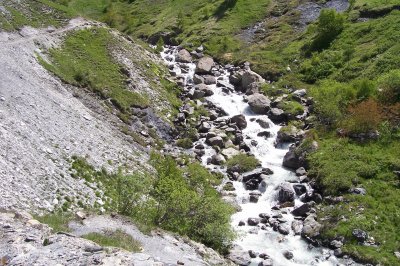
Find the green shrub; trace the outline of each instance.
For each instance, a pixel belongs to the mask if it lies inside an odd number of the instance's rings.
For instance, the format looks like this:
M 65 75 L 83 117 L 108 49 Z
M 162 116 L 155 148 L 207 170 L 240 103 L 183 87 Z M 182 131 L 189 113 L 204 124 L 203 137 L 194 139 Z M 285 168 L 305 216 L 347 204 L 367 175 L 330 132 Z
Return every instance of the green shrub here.
M 304 110 L 303 106 L 299 103 L 295 101 L 283 101 L 279 103 L 277 107 L 280 108 L 285 111 L 285 113 L 289 115 L 291 117 L 295 117 L 295 116 L 303 114 Z
M 71 231 L 68 226 L 68 223 L 73 220 L 74 220 L 74 216 L 72 214 L 68 213 L 58 212 L 54 212 L 56 213 L 52 213 L 41 216 L 36 216 L 35 218 L 41 223 L 49 225 L 52 229 L 53 232 L 69 232 Z
M 193 145 L 193 141 L 189 138 L 182 138 L 184 139 L 179 139 L 176 141 L 176 145 L 179 147 L 186 149 L 188 149 L 192 148 Z
M 240 170 L 240 172 L 245 172 L 253 170 L 258 166 L 260 165 L 260 161 L 253 156 L 250 156 L 246 154 L 239 154 L 237 155 L 236 155 L 227 160 L 226 164 L 228 168 L 230 168 L 234 166 L 238 166 Z
M 341 33 L 344 28 L 344 16 L 338 13 L 333 9 L 323 9 L 320 14 L 318 20 L 316 36 L 315 36 L 311 45 L 311 50 L 322 50 L 329 47 L 332 41 Z
M 393 70 L 380 78 L 378 82 L 378 98 L 381 102 L 385 104 L 390 105 L 400 102 L 400 70 Z

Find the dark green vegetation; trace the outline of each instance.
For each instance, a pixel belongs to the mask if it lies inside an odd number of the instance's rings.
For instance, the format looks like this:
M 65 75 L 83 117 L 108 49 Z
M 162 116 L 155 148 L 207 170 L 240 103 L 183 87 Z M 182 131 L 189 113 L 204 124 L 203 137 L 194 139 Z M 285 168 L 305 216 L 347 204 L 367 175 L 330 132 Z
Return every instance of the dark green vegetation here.
M 230 216 L 233 212 L 233 208 L 222 200 L 213 186 L 220 182 L 219 177 L 210 173 L 198 163 L 192 163 L 179 167 L 174 158 L 153 154 L 151 161 L 156 170 L 155 176 L 136 173 L 131 175 L 125 174 L 121 171 L 114 174 L 109 173 L 105 170 L 97 171 L 82 158 L 74 158 L 72 169 L 76 178 L 82 178 L 89 182 L 100 182 L 107 198 L 105 207 L 110 210 L 115 210 L 119 213 L 130 217 L 142 227 L 147 227 L 147 230 L 157 226 L 189 237 L 195 241 L 199 241 L 221 252 L 225 251 L 233 237 L 232 229 L 230 227 Z
M 81 236 L 84 238 L 92 241 L 102 246 L 109 247 L 118 247 L 126 250 L 132 252 L 141 252 L 141 244 L 130 235 L 125 232 L 121 230 L 117 230 L 115 231 L 105 231 L 101 233 L 91 233 Z

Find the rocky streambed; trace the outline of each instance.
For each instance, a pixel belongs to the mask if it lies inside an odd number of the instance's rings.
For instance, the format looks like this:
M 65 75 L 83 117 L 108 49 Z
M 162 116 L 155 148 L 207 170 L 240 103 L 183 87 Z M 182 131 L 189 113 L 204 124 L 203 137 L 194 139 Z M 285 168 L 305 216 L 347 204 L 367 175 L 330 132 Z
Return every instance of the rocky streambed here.
M 195 132 L 190 135 L 194 142 L 188 150 L 210 170 L 223 173 L 226 177 L 219 189 L 226 200 L 237 206 L 237 211 L 232 217 L 231 222 L 238 236 L 228 257 L 238 265 L 356 265 L 351 260 L 342 254 L 340 239 L 330 243 L 331 248 L 322 248 L 317 238 L 321 225 L 317 218 L 315 206 L 322 201 L 322 196 L 314 191 L 304 168 L 304 153 L 318 147 L 317 142 L 312 142 L 307 149 L 299 151 L 299 146 L 307 128 L 307 119 L 308 111 L 312 104 L 312 99 L 308 97 L 305 90 L 292 91 L 272 99 L 258 92 L 266 81 L 256 73 L 252 71 L 247 63 L 241 66 L 219 65 L 210 57 L 204 56 L 202 46 L 191 53 L 184 49 L 166 46 L 161 54 L 176 81 L 182 88 L 182 98 L 184 103 L 175 121 L 183 137 L 195 127 Z M 245 172 L 240 168 L 240 164 L 226 166 L 226 161 L 238 155 L 253 156 L 261 163 L 254 169 Z M 304 113 L 295 115 L 280 108 L 280 103 L 290 99 L 302 104 Z M 286 126 L 289 120 L 299 121 L 300 129 L 293 126 Z M 196 114 L 196 109 L 206 109 L 208 114 Z

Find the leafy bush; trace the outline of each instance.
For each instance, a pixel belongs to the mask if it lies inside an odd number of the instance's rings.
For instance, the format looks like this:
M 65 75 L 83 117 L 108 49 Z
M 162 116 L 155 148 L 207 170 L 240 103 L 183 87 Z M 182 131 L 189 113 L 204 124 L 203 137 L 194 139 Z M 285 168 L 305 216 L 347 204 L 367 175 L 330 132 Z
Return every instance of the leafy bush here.
M 226 164 L 228 168 L 230 168 L 234 166 L 238 166 L 240 170 L 240 172 L 245 172 L 253 170 L 260 164 L 259 160 L 254 157 L 255 156 L 250 156 L 246 154 L 240 154 L 236 155 L 227 160 Z
M 316 36 L 315 36 L 311 45 L 311 50 L 322 50 L 329 47 L 332 41 L 341 33 L 344 28 L 344 17 L 333 9 L 323 9 L 320 14 L 318 19 L 317 30 Z
M 382 121 L 382 117 L 381 110 L 376 101 L 372 99 L 368 99 L 352 106 L 348 107 L 348 113 L 342 124 L 346 132 L 353 133 L 362 133 L 368 132 L 373 130 L 377 130 Z
M 179 147 L 186 149 L 188 149 L 192 148 L 193 145 L 193 141 L 189 138 L 182 138 L 184 139 L 179 139 L 176 141 L 176 145 Z
M 400 70 L 393 70 L 380 78 L 378 82 L 378 98 L 381 102 L 385 104 L 390 105 L 400 102 Z

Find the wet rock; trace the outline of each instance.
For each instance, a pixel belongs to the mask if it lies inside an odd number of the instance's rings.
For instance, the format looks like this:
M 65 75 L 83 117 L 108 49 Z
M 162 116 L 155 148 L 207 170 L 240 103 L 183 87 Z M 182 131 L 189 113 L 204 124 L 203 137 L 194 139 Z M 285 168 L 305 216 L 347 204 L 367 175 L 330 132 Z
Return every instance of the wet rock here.
M 195 74 L 193 78 L 194 85 L 195 84 L 203 84 L 204 82 L 204 78 L 202 76 Z
M 271 101 L 265 96 L 261 94 L 257 93 L 248 97 L 248 103 L 252 111 L 257 114 L 267 114 L 270 109 L 270 107 Z
M 213 58 L 209 57 L 202 57 L 198 62 L 196 66 L 195 73 L 198 74 L 207 74 L 211 72 L 211 68 L 213 67 L 214 63 L 214 62 Z
M 259 224 L 260 223 L 260 219 L 258 218 L 248 218 L 247 223 L 249 226 L 255 226 Z
M 277 189 L 278 189 L 278 194 L 277 198 L 280 203 L 289 202 L 295 201 L 294 200 L 294 198 L 295 194 L 291 185 L 292 184 L 286 183 L 282 183 L 284 184 L 279 185 Z
M 183 49 L 179 51 L 176 57 L 176 61 L 179 62 L 184 63 L 188 63 L 192 62 L 192 57 L 190 53 L 185 49 Z
M 248 89 L 250 84 L 255 83 L 264 83 L 265 81 L 261 76 L 254 72 L 250 70 L 246 70 L 243 74 L 242 76 L 241 83 L 242 87 L 244 90 L 245 91 Z
M 278 228 L 278 232 L 284 235 L 288 235 L 290 233 L 290 229 L 288 225 L 286 224 L 279 224 Z
M 237 127 L 242 130 L 243 128 L 244 130 L 247 126 L 247 122 L 246 119 L 244 115 L 240 114 L 241 115 L 236 115 L 230 118 L 230 123 L 232 123 L 236 124 Z
M 252 250 L 249 250 L 248 252 L 250 257 L 253 258 L 257 258 L 258 254 L 258 253 Z
M 245 92 L 246 95 L 252 95 L 256 93 L 259 93 L 261 84 L 259 83 L 253 83 L 251 84 L 250 84 Z
M 193 100 L 200 99 L 204 97 L 206 93 L 204 93 L 206 92 L 198 89 L 196 89 L 192 88 L 188 93 L 188 97 Z
M 340 249 L 342 248 L 338 248 L 334 250 L 334 256 L 335 256 L 339 258 L 343 257 L 344 254 L 342 250 Z
M 251 264 L 251 259 L 248 253 L 249 252 L 247 252 L 240 250 L 232 250 L 228 256 L 228 259 L 235 263 L 236 265 L 243 266 L 247 266 Z
M 261 131 L 263 132 L 259 132 L 257 135 L 257 136 L 267 138 L 271 137 L 271 133 L 268 131 Z
M 250 192 L 250 196 L 249 201 L 252 203 L 257 203 L 260 197 L 261 197 L 261 193 L 252 192 L 251 194 Z
M 316 220 L 316 215 L 314 214 L 310 214 L 304 221 L 301 235 L 306 238 L 312 238 L 318 236 L 321 228 L 322 226 Z
M 271 108 L 268 114 L 269 118 L 275 123 L 279 123 L 286 122 L 287 120 L 287 116 L 283 110 L 278 108 Z
M 207 85 L 212 85 L 217 83 L 217 81 L 215 77 L 210 75 L 206 75 L 205 77 L 204 75 L 204 83 Z
M 306 186 L 302 184 L 295 184 L 294 183 L 293 188 L 296 194 L 297 195 L 299 196 L 307 192 Z
M 295 216 L 301 216 L 306 217 L 308 212 L 311 210 L 312 205 L 310 203 L 306 203 L 294 209 L 291 213 Z
M 284 251 L 283 254 L 285 258 L 289 260 L 293 259 L 294 255 L 293 254 L 291 251 Z
M 360 229 L 354 229 L 352 232 L 352 234 L 357 240 L 358 241 L 362 243 L 366 241 L 368 238 L 368 234 L 367 232 Z
M 261 118 L 259 118 L 255 121 L 261 126 L 259 127 L 266 129 L 270 127 L 269 122 Z
M 220 154 L 216 154 L 212 156 L 211 159 L 211 163 L 217 165 L 223 165 L 226 161 L 224 157 L 225 156 L 223 156 Z
M 304 131 L 298 129 L 294 126 L 290 125 L 288 126 L 283 127 L 278 131 L 277 138 L 277 143 L 294 142 L 302 139 L 304 135 Z
M 303 176 L 307 174 L 307 173 L 304 167 L 301 167 L 296 170 L 296 175 L 299 176 Z
M 251 140 L 250 144 L 254 147 L 256 147 L 258 144 L 259 143 L 255 140 Z
M 198 130 L 199 133 L 208 133 L 206 132 L 210 131 L 211 127 L 212 127 L 210 123 L 206 122 L 202 122 L 199 127 Z
M 344 244 L 340 241 L 338 240 L 334 240 L 330 242 L 330 247 L 333 249 L 337 249 L 342 247 L 343 245 Z
M 238 226 L 245 226 L 245 222 L 243 221 L 239 221 Z
M 229 82 L 234 85 L 237 86 L 241 84 L 242 80 L 242 78 L 243 72 L 239 71 L 234 73 L 229 76 Z
M 267 259 L 262 260 L 264 261 L 259 262 L 258 266 L 273 266 L 273 261 L 271 259 L 267 258 Z
M 290 149 L 285 155 L 283 161 L 283 166 L 292 169 L 296 169 L 300 167 L 301 162 L 299 157 L 296 153 L 294 149 Z
M 221 148 L 225 147 L 224 146 L 224 142 L 223 139 L 219 136 L 215 136 L 217 137 L 213 137 L 207 140 L 206 141 L 207 144 L 211 146 L 217 146 Z
M 303 226 L 303 222 L 298 220 L 293 220 L 291 226 L 292 229 L 295 235 L 300 235 L 302 231 Z
M 206 96 L 206 97 L 210 96 L 214 94 L 213 90 L 206 85 L 204 84 L 199 84 L 197 85 L 196 85 L 194 89 L 196 89 L 194 90 L 200 92 L 204 93 L 203 97 Z
M 313 201 L 317 203 L 321 203 L 323 199 L 321 195 L 320 194 L 313 191 L 308 191 L 310 192 L 305 193 L 303 197 L 299 198 L 304 202 L 309 202 Z

